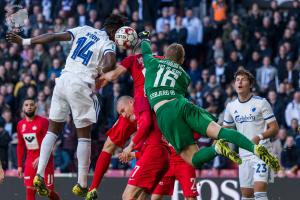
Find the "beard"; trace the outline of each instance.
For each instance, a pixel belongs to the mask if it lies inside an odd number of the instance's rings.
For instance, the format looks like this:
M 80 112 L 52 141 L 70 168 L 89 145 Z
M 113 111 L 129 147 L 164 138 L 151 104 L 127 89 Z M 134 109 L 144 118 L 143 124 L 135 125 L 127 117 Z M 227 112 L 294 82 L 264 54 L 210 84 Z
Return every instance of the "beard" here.
M 31 112 L 24 112 L 24 113 L 27 117 L 32 118 L 35 114 L 35 110 Z

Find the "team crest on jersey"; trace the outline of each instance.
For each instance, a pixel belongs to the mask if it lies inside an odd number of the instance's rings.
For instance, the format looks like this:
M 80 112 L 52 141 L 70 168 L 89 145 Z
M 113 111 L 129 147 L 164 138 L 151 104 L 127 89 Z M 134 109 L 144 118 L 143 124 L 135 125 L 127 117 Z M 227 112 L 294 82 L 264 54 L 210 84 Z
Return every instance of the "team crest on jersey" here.
M 21 132 L 24 132 L 26 128 L 26 124 L 24 124 L 23 123 Z
M 251 112 L 255 112 L 256 111 L 256 107 L 252 107 L 251 110 Z
M 37 130 L 37 126 L 33 126 L 32 129 L 33 130 Z

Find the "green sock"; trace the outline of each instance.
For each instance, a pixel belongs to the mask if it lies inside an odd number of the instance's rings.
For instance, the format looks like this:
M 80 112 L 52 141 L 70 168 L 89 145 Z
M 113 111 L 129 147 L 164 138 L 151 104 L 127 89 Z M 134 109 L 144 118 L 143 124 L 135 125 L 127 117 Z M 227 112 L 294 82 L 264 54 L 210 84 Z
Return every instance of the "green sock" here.
M 247 138 L 239 132 L 235 130 L 231 129 L 223 128 L 222 127 L 219 133 L 218 138 L 219 139 L 223 139 L 227 141 L 228 142 L 235 144 L 244 149 L 254 153 L 254 146 L 255 146 L 253 142 L 252 142 Z
M 193 155 L 192 162 L 195 168 L 201 168 L 203 164 L 212 160 L 217 154 L 215 150 L 214 144 L 213 146 L 202 148 L 197 152 Z

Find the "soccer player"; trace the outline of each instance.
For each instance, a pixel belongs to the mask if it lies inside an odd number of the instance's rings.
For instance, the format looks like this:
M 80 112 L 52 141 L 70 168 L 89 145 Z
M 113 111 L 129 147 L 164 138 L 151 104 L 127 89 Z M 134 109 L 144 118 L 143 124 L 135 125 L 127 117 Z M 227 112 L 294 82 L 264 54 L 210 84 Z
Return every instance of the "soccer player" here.
M 147 199 L 147 196 L 152 193 L 156 186 L 162 178 L 167 171 L 169 166 L 169 150 L 168 145 L 162 135 L 159 129 L 155 118 L 155 114 L 152 112 L 153 124 L 151 131 L 147 132 L 148 134 L 144 136 L 144 141 L 146 142 L 138 141 L 143 143 L 142 151 L 142 155 L 136 164 L 130 175 L 127 185 L 123 193 L 122 200 Z M 127 96 L 123 96 L 118 100 L 117 109 L 118 113 L 128 119 L 136 118 L 135 117 L 133 105 L 133 98 Z M 130 152 L 123 151 L 120 156 L 121 161 L 127 162 L 131 154 Z
M 240 133 L 232 129 L 223 128 L 215 122 L 205 110 L 189 102 L 184 96 L 191 79 L 180 65 L 183 63 L 185 54 L 183 46 L 175 43 L 167 47 L 165 59 L 157 59 L 153 57 L 150 45 L 149 32 L 143 31 L 139 35 L 142 40 L 141 45 L 145 69 L 146 69 L 145 78 L 145 91 L 152 109 L 155 111 L 158 125 L 164 136 L 182 158 L 191 165 L 198 169 L 204 163 L 215 157 L 216 153 L 226 156 L 235 162 L 241 165 L 241 159 L 236 153 L 231 151 L 226 144 L 224 140 L 235 144 L 242 148 L 254 153 L 273 169 L 279 171 L 279 164 L 278 159 L 274 156 L 262 145 L 256 145 Z M 209 137 L 218 140 L 215 146 L 199 149 L 193 136 L 193 132 L 201 133 Z
M 4 169 L 3 171 L 1 160 L 0 161 L 0 183 L 3 183 L 4 181 Z
M 170 152 L 171 150 L 170 160 L 170 164 L 169 169 L 165 175 L 156 187 L 152 193 L 151 200 L 162 200 L 164 196 L 169 196 L 173 195 L 174 186 L 176 178 L 178 180 L 181 186 L 185 200 L 196 200 L 198 195 L 197 189 L 196 186 L 196 175 L 195 168 L 194 168 L 183 160 L 176 152 L 173 147 L 169 146 Z
M 141 54 L 137 54 L 126 57 L 121 63 L 117 64 L 115 69 L 102 75 L 99 81 L 99 87 L 103 87 L 110 81 L 116 80 L 120 76 L 128 71 L 131 75 L 134 82 L 134 111 L 138 127 L 137 132 L 135 136 L 130 143 L 123 151 L 129 153 L 132 149 L 137 148 L 136 145 L 140 141 L 145 140 L 145 136 L 149 133 L 152 125 L 151 117 L 151 113 L 149 103 L 145 96 L 144 89 L 144 76 L 143 72 L 144 66 L 142 56 Z M 106 141 L 102 151 L 99 156 L 97 162 L 94 177 L 87 196 L 91 199 L 97 198 L 97 189 L 101 181 L 103 176 L 107 170 L 109 165 L 111 156 L 117 147 L 122 147 L 129 138 L 132 133 L 125 125 L 129 126 L 128 122 L 126 122 L 126 119 L 121 116 L 113 129 L 108 132 L 109 137 Z
M 100 30 L 88 26 L 78 27 L 74 28 L 62 33 L 55 33 L 45 34 L 28 39 L 24 39 L 13 33 L 7 33 L 7 41 L 25 45 L 38 44 L 45 44 L 55 41 L 73 41 L 72 47 L 66 61 L 66 64 L 61 76 L 56 79 L 56 84 L 53 93 L 49 116 L 50 121 L 49 128 L 41 147 L 41 153 L 36 177 L 34 179 L 34 185 L 40 195 L 46 196 L 50 193 L 45 185 L 43 176 L 52 150 L 58 136 L 62 131 L 65 122 L 67 117 L 71 111 L 77 131 L 78 141 L 77 151 L 78 167 L 78 183 L 73 187 L 72 191 L 75 195 L 84 197 L 88 191 L 87 184 L 87 175 L 89 170 L 91 147 L 91 142 L 90 135 L 92 124 L 96 122 L 99 109 L 99 104 L 97 98 L 93 93 L 92 89 L 95 85 L 95 79 L 101 74 L 114 69 L 116 61 L 114 37 L 117 30 L 124 25 L 125 20 L 122 16 L 113 14 L 106 19 L 103 26 L 104 28 Z
M 123 148 L 125 144 L 125 142 L 129 139 L 132 134 L 136 132 L 137 128 L 137 124 L 135 119 L 133 119 L 129 120 L 121 115 L 120 115 L 117 121 L 111 129 L 106 132 L 107 138 L 105 142 L 102 150 L 98 157 L 94 174 L 91 186 L 89 187 L 89 191 L 87 195 L 86 200 L 88 200 L 97 199 L 98 195 L 97 194 L 97 190 L 104 175 L 108 169 L 111 159 L 112 154 L 113 154 L 118 147 Z
M 228 103 L 226 107 L 223 123 L 224 127 L 236 127 L 236 129 L 244 134 L 247 138 L 252 140 L 256 144 L 261 144 L 270 150 L 271 146 L 270 138 L 275 136 L 279 129 L 278 125 L 270 105 L 267 100 L 258 96 L 254 96 L 251 90 L 255 80 L 252 74 L 248 71 L 244 69 L 239 69 L 234 76 L 234 83 L 235 89 L 238 95 L 238 99 Z M 266 163 L 257 158 L 253 153 L 240 148 L 239 153 L 243 162 L 239 167 L 239 178 L 242 196 L 242 200 L 252 200 L 256 199 L 263 200 L 267 200 L 267 183 L 274 178 L 272 173 Z
M 37 167 L 39 160 L 40 151 L 40 147 L 45 136 L 46 135 L 49 123 L 47 119 L 42 117 L 35 114 L 36 108 L 36 102 L 30 98 L 26 98 L 23 103 L 23 108 L 22 108 L 25 118 L 19 121 L 17 125 L 17 132 L 18 142 L 17 147 L 18 169 L 18 174 L 20 178 L 23 176 L 23 170 L 24 172 L 24 182 L 26 189 L 26 200 L 35 200 L 35 195 L 36 191 L 33 185 L 33 180 L 36 173 Z M 52 200 L 56 200 L 60 199 L 58 195 L 54 191 L 54 169 L 53 156 L 51 155 L 47 166 L 44 174 L 46 178 L 47 189 L 49 187 L 49 193 L 48 197 Z M 24 168 L 23 165 L 23 161 L 25 150 L 26 148 L 26 158 Z

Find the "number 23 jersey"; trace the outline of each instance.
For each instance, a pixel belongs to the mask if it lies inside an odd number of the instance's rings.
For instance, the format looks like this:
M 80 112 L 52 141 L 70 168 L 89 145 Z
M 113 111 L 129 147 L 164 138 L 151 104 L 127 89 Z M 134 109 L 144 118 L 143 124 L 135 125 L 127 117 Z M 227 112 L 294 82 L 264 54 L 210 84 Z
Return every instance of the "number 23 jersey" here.
M 67 30 L 71 34 L 73 42 L 71 49 L 66 61 L 65 67 L 62 73 L 70 72 L 79 76 L 83 81 L 91 84 L 95 84 L 95 79 L 98 75 L 99 71 L 97 69 L 98 65 L 102 62 L 103 57 L 106 53 L 111 52 L 115 53 L 116 49 L 115 43 L 109 39 L 109 37 L 106 31 L 93 28 L 89 26 L 83 26 Z

